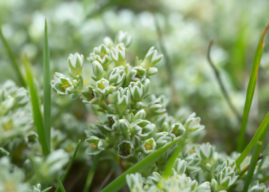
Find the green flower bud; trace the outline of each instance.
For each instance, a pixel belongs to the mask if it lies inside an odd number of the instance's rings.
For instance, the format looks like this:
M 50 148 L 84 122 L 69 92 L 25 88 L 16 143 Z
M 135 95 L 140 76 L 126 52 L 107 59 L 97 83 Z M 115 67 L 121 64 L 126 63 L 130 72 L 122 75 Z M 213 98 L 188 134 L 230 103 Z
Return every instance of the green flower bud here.
M 120 157 L 125 159 L 131 157 L 133 155 L 134 147 L 132 142 L 125 140 L 124 140 L 120 142 L 118 146 L 118 154 Z
M 104 71 L 102 65 L 101 66 L 100 62 L 96 61 L 93 61 L 92 66 L 94 77 L 96 79 L 100 79 L 103 75 Z
M 93 89 L 91 86 L 88 86 L 82 93 L 82 101 L 85 103 L 91 103 L 91 102 L 95 97 Z
M 96 155 L 103 151 L 105 149 L 104 146 L 103 140 L 95 136 L 91 136 L 85 140 L 90 143 L 90 149 L 89 154 L 92 155 Z
M 144 91 L 143 93 L 143 86 L 141 82 L 131 82 L 131 84 L 129 86 L 130 91 L 132 98 L 134 101 L 138 101 L 142 99 Z
M 96 82 L 96 88 L 98 92 L 105 95 L 106 94 L 108 94 L 111 89 L 111 87 L 109 85 L 109 81 L 103 78 L 101 79 L 100 80 Z
M 127 48 L 131 43 L 132 39 L 131 36 L 128 35 L 128 33 L 121 31 L 120 31 L 117 37 L 117 42 L 123 43 Z
M 156 147 L 156 143 L 154 139 L 152 138 L 150 138 L 148 139 L 143 142 L 143 146 L 142 147 L 144 152 L 146 153 L 150 153 L 154 151 Z
M 184 126 L 180 123 L 174 123 L 171 128 L 170 131 L 172 133 L 177 137 L 183 135 L 185 132 L 185 130 Z
M 105 65 L 111 60 L 110 56 L 110 52 L 108 47 L 105 45 L 103 44 L 99 46 L 94 48 L 93 52 L 90 54 L 89 59 L 90 62 L 98 61 L 100 64 Z
M 52 87 L 56 90 L 58 94 L 62 95 L 66 95 L 72 93 L 72 92 L 74 89 L 73 83 L 72 82 L 70 78 L 60 73 L 58 73 L 56 72 L 54 76 L 54 80 L 52 80 Z
M 139 119 L 144 119 L 146 117 L 146 113 L 144 109 L 139 110 L 137 113 L 136 113 L 134 118 L 138 120 Z
M 68 58 L 69 69 L 72 75 L 78 76 L 76 75 L 81 75 L 82 71 L 82 70 L 84 59 L 83 55 L 79 54 L 80 53 L 76 53 L 74 54 L 70 54 Z
M 163 56 L 160 54 L 158 54 L 157 50 L 153 47 L 151 47 L 147 53 L 144 60 L 141 65 L 143 67 L 146 69 L 150 69 L 149 68 L 154 66 L 159 62 L 160 62 Z
M 175 166 L 174 166 L 177 173 L 178 174 L 184 174 L 186 170 L 187 166 L 187 162 L 185 160 L 177 159 L 175 163 Z
M 120 67 L 115 67 L 110 74 L 109 79 L 110 83 L 114 85 L 118 85 L 123 83 L 125 79 L 125 70 L 123 66 L 118 66 Z
M 167 144 L 168 143 L 172 142 L 174 137 L 172 136 L 174 135 L 167 133 L 169 132 L 159 132 L 155 134 L 157 146 L 158 148 Z
M 187 130 L 191 132 L 194 132 L 199 131 L 205 128 L 204 127 L 203 125 L 200 125 L 200 118 L 195 116 L 197 115 L 194 113 L 192 113 L 187 119 L 184 125 L 184 126 L 186 129 Z
M 124 44 L 121 43 L 119 44 L 114 48 L 112 49 L 111 54 L 112 59 L 116 62 L 116 65 L 124 65 L 125 63 L 121 61 L 124 61 L 126 54 L 126 50 Z
M 138 135 L 142 137 L 146 137 L 150 135 L 155 129 L 156 128 L 155 124 L 151 123 L 150 121 L 144 120 L 140 120 L 136 122 L 135 125 L 134 129 L 135 129 Z

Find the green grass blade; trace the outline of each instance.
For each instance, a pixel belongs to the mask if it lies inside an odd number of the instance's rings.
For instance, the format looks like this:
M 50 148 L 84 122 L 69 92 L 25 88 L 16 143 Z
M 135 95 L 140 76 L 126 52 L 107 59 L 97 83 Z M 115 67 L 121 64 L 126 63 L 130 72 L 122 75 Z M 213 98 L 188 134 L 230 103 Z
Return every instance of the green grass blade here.
M 91 167 L 87 177 L 85 186 L 84 187 L 83 192 L 88 192 L 91 186 L 92 181 L 96 170 L 98 164 L 99 158 L 100 157 L 96 156 L 93 163 L 92 167 Z
M 253 175 L 261 152 L 263 144 L 265 141 L 265 137 L 268 130 L 268 128 L 267 127 L 259 140 L 256 145 L 253 152 L 251 160 L 250 165 L 247 176 L 245 181 L 244 190 L 242 191 L 248 191 L 249 186 L 252 180 Z M 261 167 L 258 167 L 258 169 L 259 171 Z M 261 160 L 263 161 L 265 158 L 265 157 Z M 268 125 L 266 126 L 268 127 Z
M 18 63 L 15 56 L 12 51 L 8 43 L 8 42 L 4 36 L 2 32 L 2 29 L 0 25 L 0 39 L 1 39 L 4 46 L 6 50 L 10 60 L 13 68 L 17 76 L 18 80 L 20 84 L 20 85 L 25 87 L 26 85 L 24 78 L 21 71 Z
M 179 154 L 181 151 L 184 145 L 185 141 L 185 136 L 179 143 L 177 147 L 174 151 L 172 155 L 169 159 L 167 163 L 164 171 L 162 175 L 162 177 L 166 179 L 172 174 L 174 165 L 176 161 L 177 157 L 178 159 Z
M 41 144 L 43 153 L 45 156 L 49 154 L 49 151 L 46 139 L 46 134 L 44 128 L 43 120 L 40 108 L 39 99 L 38 93 L 36 88 L 34 84 L 33 76 L 31 68 L 30 63 L 27 57 L 23 57 L 22 61 L 23 63 L 26 75 L 27 86 L 28 86 L 31 98 L 31 100 L 33 115 L 34 123 L 36 127 L 39 140 L 40 144 Z
M 250 164 L 244 186 L 244 190 L 242 191 L 248 191 L 248 188 L 252 180 L 253 174 L 255 170 L 258 159 L 262 148 L 262 142 L 258 142 L 255 147 L 252 156 Z
M 126 176 L 129 174 L 136 172 L 145 167 L 151 164 L 152 164 L 160 158 L 163 154 L 164 153 L 175 144 L 182 140 L 184 138 L 180 137 L 168 144 L 152 153 L 136 164 L 127 170 L 113 181 L 101 191 L 104 192 L 112 192 L 117 191 L 123 187 L 126 183 Z
M 79 140 L 74 152 L 72 156 L 71 160 L 68 165 L 65 171 L 63 176 L 60 181 L 63 183 L 65 180 L 72 166 L 72 165 L 75 160 L 80 147 L 81 146 L 82 140 Z M 55 192 L 59 192 L 60 188 L 59 184 L 58 186 L 55 191 Z
M 58 184 L 60 191 L 61 192 L 66 192 L 66 191 L 60 179 L 58 179 Z
M 43 57 L 43 71 L 44 81 L 43 79 L 44 87 L 44 93 L 43 97 L 44 99 L 44 113 L 43 111 L 44 126 L 46 133 L 46 137 L 48 145 L 48 149 L 50 153 L 50 146 L 51 140 L 50 142 L 51 134 L 51 89 L 50 80 L 51 76 L 50 71 L 50 59 L 49 54 L 48 35 L 47 26 L 47 22 L 45 19 L 44 30 L 44 38 Z
M 261 59 L 264 47 L 264 39 L 265 35 L 269 28 L 269 24 L 267 24 L 267 25 L 264 29 L 260 38 L 255 54 L 252 68 L 247 90 L 245 103 L 244 108 L 242 122 L 240 129 L 240 131 L 238 141 L 238 151 L 242 151 L 243 147 L 244 149 L 245 141 L 245 136 L 246 128 L 248 120 L 249 112 L 251 107 L 253 96 L 255 91 L 256 83 L 258 75 L 258 71 L 260 64 Z
M 239 157 L 237 158 L 236 163 L 237 167 L 239 168 L 244 159 L 245 159 L 252 149 L 257 143 L 266 133 L 268 129 L 269 123 L 269 113 L 267 113 L 265 117 L 259 127 L 255 134 L 252 138 L 251 140 Z

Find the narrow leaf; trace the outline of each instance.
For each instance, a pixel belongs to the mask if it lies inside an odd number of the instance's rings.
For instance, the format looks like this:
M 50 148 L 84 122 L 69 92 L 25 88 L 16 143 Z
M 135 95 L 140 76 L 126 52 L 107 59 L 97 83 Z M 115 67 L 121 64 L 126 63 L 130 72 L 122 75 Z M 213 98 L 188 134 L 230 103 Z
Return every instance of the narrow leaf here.
M 265 117 L 259 127 L 255 134 L 252 138 L 251 140 L 239 157 L 237 158 L 236 163 L 237 167 L 241 167 L 240 166 L 244 159 L 245 159 L 252 149 L 257 143 L 262 136 L 265 135 L 268 129 L 269 123 L 269 113 L 267 113 Z
M 98 164 L 99 158 L 97 155 L 94 160 L 93 165 L 91 167 L 86 180 L 86 183 L 84 187 L 83 192 L 88 192 L 91 186 L 92 181 L 96 170 Z
M 185 141 L 185 135 L 184 138 L 180 141 L 178 146 L 174 151 L 172 155 L 169 159 L 167 163 L 164 171 L 162 177 L 166 179 L 167 178 L 172 174 L 173 168 L 177 158 L 178 158 L 179 154 L 181 151 L 184 145 Z
M 10 47 L 7 40 L 6 39 L 2 32 L 2 29 L 0 25 L 0 39 L 1 39 L 4 46 L 6 50 L 10 60 L 13 68 L 16 74 L 18 80 L 20 84 L 20 85 L 25 87 L 26 85 L 26 84 L 21 71 L 18 63 L 15 56 Z
M 41 144 L 43 153 L 44 155 L 48 155 L 49 154 L 49 150 L 46 139 L 46 134 L 44 128 L 43 120 L 40 108 L 39 98 L 37 90 L 34 84 L 33 76 L 30 64 L 28 59 L 25 55 L 22 59 L 26 75 L 27 86 L 28 86 L 31 98 L 31 102 L 33 114 L 34 123 L 36 127 L 39 140 L 40 144 Z
M 245 136 L 246 128 L 248 120 L 249 113 L 251 106 L 253 98 L 254 93 L 255 91 L 256 83 L 258 75 L 258 71 L 260 64 L 261 59 L 264 47 L 264 39 L 265 35 L 269 28 L 269 24 L 267 24 L 263 31 L 258 44 L 255 54 L 253 64 L 251 71 L 250 79 L 249 79 L 247 91 L 246 96 L 244 108 L 242 122 L 239 135 L 238 142 L 238 151 L 242 151 L 243 148 L 245 144 Z
M 63 183 L 65 180 L 71 168 L 73 163 L 75 160 L 81 144 L 82 142 L 82 140 L 79 140 L 74 152 L 72 156 L 71 160 L 68 165 L 65 171 L 63 176 L 60 181 Z M 56 192 L 58 192 L 60 189 L 60 187 L 59 184 L 55 191 Z
M 138 171 L 143 168 L 152 164 L 156 161 L 170 148 L 175 144 L 182 140 L 184 138 L 180 137 L 175 140 L 161 148 L 152 153 L 136 164 L 127 170 L 102 190 L 102 192 L 112 192 L 117 191 L 123 187 L 126 183 L 126 177 L 127 175 Z
M 58 179 L 58 184 L 60 191 L 61 192 L 66 192 L 66 191 L 60 179 Z
M 255 170 L 256 166 L 261 150 L 262 146 L 262 142 L 258 142 L 255 147 L 252 156 L 250 164 L 244 186 L 244 190 L 242 191 L 248 191 L 248 188 L 252 180 L 253 174 Z
M 44 38 L 43 57 L 43 73 L 44 81 L 43 79 L 44 87 L 44 96 L 43 94 L 44 100 L 44 110 L 43 114 L 44 122 L 44 126 L 46 134 L 47 144 L 48 142 L 48 149 L 50 153 L 50 148 L 51 128 L 51 92 L 50 77 L 51 79 L 50 70 L 50 64 L 49 60 L 50 60 L 49 54 L 48 35 L 47 26 L 47 22 L 45 19 L 44 30 Z

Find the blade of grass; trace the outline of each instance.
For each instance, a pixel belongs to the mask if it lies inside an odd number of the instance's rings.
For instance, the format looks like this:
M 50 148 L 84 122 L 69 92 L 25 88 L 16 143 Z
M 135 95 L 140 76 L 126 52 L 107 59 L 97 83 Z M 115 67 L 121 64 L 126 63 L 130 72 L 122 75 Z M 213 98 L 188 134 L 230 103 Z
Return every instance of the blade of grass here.
M 179 154 L 181 151 L 184 145 L 186 136 L 186 134 L 179 143 L 177 147 L 174 151 L 172 155 L 169 159 L 167 163 L 164 171 L 162 175 L 163 178 L 166 179 L 172 174 L 173 168 L 177 158 L 178 158 Z
M 100 157 L 96 156 L 93 163 L 92 167 L 91 167 L 87 177 L 85 186 L 84 187 L 83 192 L 88 192 L 90 188 L 95 172 L 98 164 L 99 158 Z
M 71 160 L 68 165 L 65 171 L 63 176 L 62 177 L 60 181 L 63 183 L 67 176 L 71 168 L 73 163 L 75 160 L 80 147 L 82 142 L 82 140 L 79 140 L 74 152 L 72 156 Z M 60 186 L 58 185 L 55 191 L 55 192 L 59 192 L 60 188 Z
M 45 156 L 49 154 L 49 150 L 46 138 L 46 133 L 44 129 L 43 119 L 42 116 L 40 108 L 39 99 L 38 93 L 36 88 L 34 84 L 33 75 L 29 60 L 28 59 L 25 55 L 22 59 L 22 63 L 23 63 L 26 75 L 27 86 L 28 86 L 31 98 L 31 104 L 32 106 L 34 123 L 36 127 L 39 140 L 40 143 L 42 148 L 43 153 Z
M 136 164 L 127 170 L 113 181 L 101 191 L 104 192 L 112 192 L 117 191 L 123 187 L 126 183 L 126 176 L 129 174 L 136 172 L 145 167 L 151 164 L 152 164 L 160 158 L 163 154 L 164 153 L 175 144 L 182 140 L 182 137 L 180 137 L 168 144 L 152 153 Z
M 255 54 L 252 68 L 247 90 L 245 103 L 244 108 L 242 122 L 240 129 L 238 141 L 238 151 L 242 151 L 243 148 L 245 144 L 245 136 L 246 128 L 248 120 L 249 113 L 251 106 L 255 90 L 258 73 L 258 71 L 260 64 L 261 59 L 264 47 L 264 39 L 265 35 L 269 28 L 269 24 L 267 24 L 263 31 L 258 44 Z
M 50 70 L 50 63 L 48 39 L 47 22 L 45 19 L 44 30 L 44 38 L 43 57 L 43 73 L 44 81 L 43 79 L 44 87 L 44 94 L 43 92 L 44 106 L 43 118 L 44 120 L 44 128 L 46 133 L 46 137 L 48 145 L 48 149 L 50 153 L 50 149 L 51 127 L 51 92 L 50 77 L 51 79 Z
M 244 159 L 245 159 L 252 149 L 263 136 L 267 132 L 269 124 L 269 112 L 268 112 L 263 120 L 255 134 L 252 138 L 251 140 L 244 150 L 237 159 L 236 162 L 237 167 L 239 168 Z
M 58 184 L 60 191 L 61 192 L 66 192 L 64 187 L 60 179 L 58 179 Z
M 254 152 L 253 152 L 251 160 L 249 170 L 248 168 L 248 173 L 246 178 L 244 186 L 244 190 L 242 191 L 248 191 L 249 186 L 252 180 L 253 174 L 255 170 L 258 159 L 262 148 L 262 142 L 259 141 L 256 145 L 254 149 Z
M 8 43 L 8 42 L 3 34 L 1 26 L 0 27 L 0 39 L 1 39 L 4 46 L 6 50 L 10 60 L 13 68 L 17 76 L 18 80 L 20 84 L 20 85 L 25 87 L 26 85 L 24 78 L 21 71 L 18 63 L 14 54 L 11 49 L 11 48 Z
M 262 148 L 263 144 L 265 141 L 265 137 L 267 133 L 268 129 L 267 127 L 262 135 L 256 145 L 253 152 L 251 160 L 250 165 L 247 176 L 245 181 L 244 190 L 242 191 L 248 191 L 249 186 L 252 180 L 253 175 L 259 158 Z M 261 160 L 263 161 L 265 158 L 265 157 Z M 257 168 L 260 169 L 260 167 Z

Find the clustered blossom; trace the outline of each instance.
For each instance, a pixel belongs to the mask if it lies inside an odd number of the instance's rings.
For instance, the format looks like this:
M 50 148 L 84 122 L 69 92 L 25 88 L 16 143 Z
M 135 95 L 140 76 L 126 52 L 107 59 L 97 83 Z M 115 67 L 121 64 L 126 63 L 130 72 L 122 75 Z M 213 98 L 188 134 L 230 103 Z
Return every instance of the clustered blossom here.
M 182 191 L 187 192 L 225 192 L 232 188 L 235 192 L 243 191 L 243 181 L 240 177 L 240 171 L 236 168 L 235 161 L 237 154 L 231 157 L 221 153 L 218 153 L 213 146 L 208 143 L 205 143 L 200 145 L 194 145 L 190 144 L 186 146 L 184 150 L 177 159 L 173 169 L 173 174 L 167 178 L 163 178 L 160 174 L 163 170 L 155 170 L 150 176 L 144 177 L 139 173 L 131 174 L 127 176 L 127 183 L 131 192 L 141 191 L 142 192 Z M 253 180 L 248 192 L 268 192 L 269 190 L 264 184 L 259 183 L 259 179 L 257 178 Z
M 89 54 L 88 61 L 92 68 L 90 76 L 90 80 L 86 81 L 86 77 L 81 74 L 81 68 L 83 60 L 83 56 L 78 54 L 72 55 L 68 59 L 70 71 L 70 75 L 56 73 L 52 84 L 55 90 L 60 94 L 80 96 L 83 102 L 90 104 L 103 114 L 102 120 L 95 124 L 91 124 L 87 134 L 87 140 L 89 143 L 89 154 L 96 155 L 102 152 L 106 153 L 112 150 L 113 153 L 117 154 L 120 158 L 137 160 L 143 158 L 146 154 L 150 153 L 172 141 L 177 137 L 184 135 L 185 131 L 192 132 L 198 132 L 202 130 L 203 126 L 199 124 L 200 119 L 193 114 L 188 118 L 184 124 L 176 120 L 167 114 L 166 107 L 166 103 L 163 97 L 154 95 L 150 90 L 150 77 L 158 71 L 155 65 L 161 61 L 162 57 L 154 47 L 151 47 L 146 54 L 144 59 L 136 59 L 136 63 L 129 63 L 127 55 L 127 48 L 132 40 L 125 32 L 120 32 L 114 43 L 110 38 L 105 38 L 102 44 L 94 48 L 92 52 Z M 74 65 L 79 67 L 80 75 L 74 75 L 73 68 Z M 83 82 L 83 86 L 77 86 L 78 79 Z
M 9 139 L 20 136 L 22 138 L 26 137 L 30 134 L 33 129 L 33 123 L 31 109 L 27 92 L 24 88 L 19 88 L 11 81 L 6 81 L 0 88 L 0 144 L 7 141 L 10 142 Z

